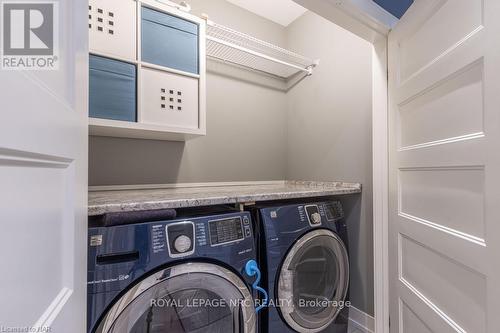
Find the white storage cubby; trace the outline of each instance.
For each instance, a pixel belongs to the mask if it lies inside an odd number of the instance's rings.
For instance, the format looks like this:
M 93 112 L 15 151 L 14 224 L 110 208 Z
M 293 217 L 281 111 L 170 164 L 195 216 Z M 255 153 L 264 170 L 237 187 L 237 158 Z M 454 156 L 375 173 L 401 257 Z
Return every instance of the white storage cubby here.
M 89 46 L 90 52 L 111 57 L 132 61 L 136 60 L 136 1 L 130 0 L 89 0 Z
M 155 124 L 194 129 L 198 128 L 198 79 L 191 77 L 143 67 L 141 70 L 141 115 L 140 122 L 147 124 Z
M 190 138 L 206 134 L 205 77 L 206 47 L 205 40 L 206 20 L 153 0 L 89 0 L 89 22 L 90 52 L 95 55 L 136 65 L 136 122 L 111 119 L 106 118 L 107 109 L 92 114 L 104 114 L 103 118 L 90 118 L 90 135 L 183 141 Z M 92 99 L 98 101 L 108 98 L 107 92 L 102 89 L 90 89 L 101 98 Z M 142 56 L 143 52 L 142 45 L 147 45 L 148 61 L 143 61 Z M 144 24 L 148 24 L 145 39 L 143 44 L 142 28 Z M 165 52 L 165 45 L 175 50 L 175 52 Z M 154 50 L 155 44 L 154 38 L 158 39 L 158 49 Z M 157 33 L 153 24 L 158 24 L 160 28 Z M 188 39 L 182 40 L 184 33 Z M 110 78 L 106 79 L 108 87 Z M 96 84 L 95 87 L 105 86 Z M 162 60 L 162 56 L 169 57 Z

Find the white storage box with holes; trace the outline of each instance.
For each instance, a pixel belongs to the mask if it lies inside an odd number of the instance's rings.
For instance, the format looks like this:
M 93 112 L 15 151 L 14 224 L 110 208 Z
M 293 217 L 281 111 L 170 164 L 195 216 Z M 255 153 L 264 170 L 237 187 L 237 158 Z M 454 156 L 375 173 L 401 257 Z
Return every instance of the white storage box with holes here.
M 111 104 L 102 102 L 102 108 L 92 114 L 103 115 L 98 118 L 90 118 L 90 135 L 183 141 L 190 138 L 206 134 L 205 77 L 205 63 L 206 59 L 205 33 L 206 21 L 188 13 L 153 0 L 89 0 L 90 54 L 134 65 L 136 69 L 136 122 L 112 119 L 112 110 L 105 109 Z M 105 83 L 97 82 L 105 74 L 93 76 L 89 83 L 95 87 L 110 86 L 109 96 L 123 96 L 131 90 L 121 90 L 121 84 L 110 85 L 109 81 L 114 79 L 107 74 Z M 98 98 L 91 99 L 93 108 L 99 108 L 99 101 L 105 101 L 108 94 L 100 89 L 92 89 Z
M 181 75 L 148 68 L 142 68 L 141 73 L 141 122 L 147 124 L 162 124 L 175 127 L 195 129 L 198 128 L 198 79 Z
M 126 60 L 132 61 L 136 60 L 136 1 L 130 0 L 89 0 L 89 44 L 90 52 Z

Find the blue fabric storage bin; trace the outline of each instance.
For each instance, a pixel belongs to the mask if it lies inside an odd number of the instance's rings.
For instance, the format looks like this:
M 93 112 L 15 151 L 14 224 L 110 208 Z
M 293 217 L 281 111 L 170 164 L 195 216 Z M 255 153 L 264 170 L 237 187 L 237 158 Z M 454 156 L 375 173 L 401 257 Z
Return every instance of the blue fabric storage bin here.
M 198 24 L 148 8 L 142 7 L 141 15 L 142 15 L 141 33 L 142 45 L 142 61 L 188 72 L 197 74 L 199 73 L 198 58 Z
M 128 63 L 93 55 L 90 55 L 89 62 L 90 71 L 89 76 L 89 113 L 90 117 L 136 122 L 136 66 Z

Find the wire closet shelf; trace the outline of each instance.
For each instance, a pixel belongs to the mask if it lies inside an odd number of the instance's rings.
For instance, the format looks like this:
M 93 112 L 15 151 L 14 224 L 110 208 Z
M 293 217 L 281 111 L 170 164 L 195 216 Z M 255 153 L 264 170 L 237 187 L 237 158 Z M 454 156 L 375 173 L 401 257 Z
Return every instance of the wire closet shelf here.
M 318 65 L 319 60 L 313 60 L 301 55 L 224 26 L 211 21 L 207 21 L 207 56 L 214 59 L 256 71 L 266 73 L 283 79 L 287 79 L 300 72 L 304 72 L 307 75 L 311 75 L 313 71 L 314 67 Z

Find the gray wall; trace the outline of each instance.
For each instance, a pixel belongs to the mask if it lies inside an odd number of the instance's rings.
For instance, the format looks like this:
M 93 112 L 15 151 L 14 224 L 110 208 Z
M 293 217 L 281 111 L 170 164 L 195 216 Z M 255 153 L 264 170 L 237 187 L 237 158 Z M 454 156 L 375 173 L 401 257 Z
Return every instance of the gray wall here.
M 363 183 L 363 195 L 344 198 L 350 231 L 351 279 L 351 297 L 354 306 L 373 315 L 373 288 L 371 180 L 371 45 L 315 14 L 307 13 L 285 28 L 221 0 L 192 0 L 193 13 L 207 13 L 213 20 L 272 42 L 321 59 L 321 63 L 312 76 L 302 81 L 286 94 L 273 88 L 272 80 L 212 63 L 208 63 L 207 88 L 207 135 L 184 143 L 97 137 L 90 137 L 90 185 L 140 184 L 189 182 L 297 179 L 314 180 L 339 180 Z
M 287 43 L 289 48 L 298 52 L 320 58 L 320 63 L 313 75 L 294 87 L 288 94 L 287 137 L 287 179 L 324 180 L 338 180 L 363 183 L 363 194 L 346 198 L 344 205 L 348 214 L 349 248 L 351 259 L 351 297 L 354 307 L 373 315 L 372 205 L 371 94 L 371 44 L 357 37 L 314 13 L 308 12 L 292 23 L 288 28 Z
M 99 137 L 90 137 L 89 176 L 89 185 L 148 184 L 186 182 L 233 181 L 258 180 L 279 180 L 284 178 L 286 165 L 286 96 L 284 92 L 267 87 L 274 84 L 270 80 L 256 75 L 250 75 L 245 71 L 232 70 L 219 64 L 209 63 L 207 78 L 207 136 L 190 140 L 186 143 Z M 232 27 L 278 44 L 284 45 L 286 40 L 285 28 L 222 0 L 191 0 L 190 3 L 195 14 L 205 13 L 216 22 Z

